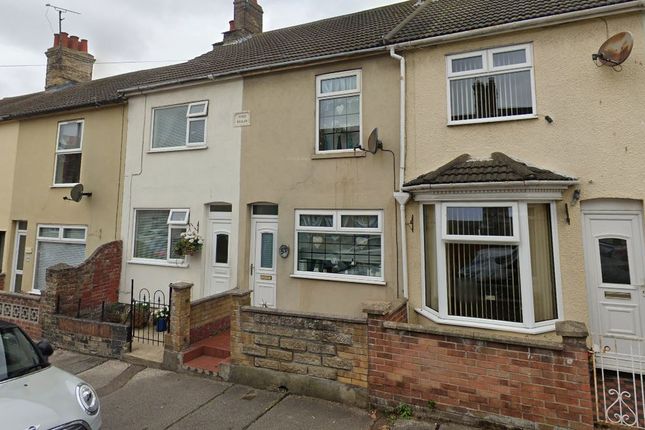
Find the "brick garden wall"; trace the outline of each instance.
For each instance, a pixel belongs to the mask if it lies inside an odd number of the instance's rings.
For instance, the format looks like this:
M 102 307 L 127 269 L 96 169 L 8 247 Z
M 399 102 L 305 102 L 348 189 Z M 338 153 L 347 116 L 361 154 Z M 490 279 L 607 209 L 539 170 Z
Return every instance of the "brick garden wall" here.
M 32 339 L 37 340 L 42 338 L 41 318 L 40 317 L 40 296 L 14 293 L 9 293 L 0 291 L 0 319 L 14 323 L 21 327 Z
M 541 424 L 540 428 L 593 429 L 592 404 L 588 355 L 584 339 L 564 338 L 564 343 L 521 341 L 505 341 L 491 337 L 474 336 L 457 336 L 445 330 L 433 330 L 398 322 L 387 321 L 385 317 L 370 317 L 369 322 L 369 385 L 370 401 L 381 408 L 390 409 L 402 403 L 416 406 L 418 412 L 436 408 L 436 411 L 490 421 L 492 413 L 502 422 L 520 426 L 528 421 Z
M 6 276 L 4 273 L 0 273 L 0 291 L 4 290 L 5 286 L 5 282 Z
M 84 319 L 78 319 L 61 315 L 57 315 L 53 317 L 54 327 L 49 329 L 50 341 L 59 347 L 83 353 L 97 355 L 112 358 L 121 358 L 121 354 L 127 351 L 129 344 L 129 325 L 118 324 L 95 321 Z
M 289 312 L 272 309 L 245 306 L 234 310 L 234 315 L 239 317 L 239 324 L 231 324 L 232 352 L 232 363 L 236 365 L 255 367 L 332 380 L 352 386 L 367 388 L 368 371 L 367 332 L 366 320 L 361 318 L 347 318 L 296 312 Z
M 192 344 L 229 328 L 231 319 L 231 311 L 233 304 L 232 296 L 227 291 L 220 294 L 202 299 L 191 303 L 190 316 L 190 343 Z

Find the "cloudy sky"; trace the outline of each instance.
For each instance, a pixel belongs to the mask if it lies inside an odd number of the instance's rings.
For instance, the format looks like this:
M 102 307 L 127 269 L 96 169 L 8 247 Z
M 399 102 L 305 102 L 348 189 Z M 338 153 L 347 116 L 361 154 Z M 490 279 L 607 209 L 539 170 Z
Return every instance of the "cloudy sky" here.
M 44 89 L 46 57 L 43 52 L 53 44 L 53 35 L 58 29 L 58 14 L 44 5 L 49 1 L 57 6 L 81 12 L 81 15 L 65 14 L 62 31 L 88 39 L 90 52 L 95 56 L 94 77 L 99 78 L 138 69 L 155 67 L 192 58 L 209 50 L 212 43 L 221 40 L 221 32 L 226 31 L 233 14 L 233 0 L 0 0 L 0 98 L 38 91 Z M 270 30 L 394 3 L 402 0 L 258 0 L 264 9 L 264 30 Z M 128 64 L 99 64 L 114 62 L 140 62 Z

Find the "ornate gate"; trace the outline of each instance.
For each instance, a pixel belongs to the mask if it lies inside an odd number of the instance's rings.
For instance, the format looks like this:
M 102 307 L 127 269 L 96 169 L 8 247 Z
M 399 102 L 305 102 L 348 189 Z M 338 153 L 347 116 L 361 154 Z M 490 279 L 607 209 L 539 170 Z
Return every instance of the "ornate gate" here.
M 160 345 L 164 343 L 164 334 L 170 330 L 170 313 L 172 294 L 170 289 L 167 302 L 165 293 L 159 289 L 151 293 L 148 289 L 144 288 L 139 291 L 136 299 L 134 293 L 134 280 L 131 281 L 131 304 L 130 311 L 131 333 L 131 340 L 139 342 Z

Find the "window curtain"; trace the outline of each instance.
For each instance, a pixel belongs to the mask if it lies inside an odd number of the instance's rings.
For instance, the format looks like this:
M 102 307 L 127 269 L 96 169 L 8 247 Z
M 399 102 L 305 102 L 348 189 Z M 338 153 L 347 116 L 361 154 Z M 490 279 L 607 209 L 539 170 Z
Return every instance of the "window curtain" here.
M 167 220 L 170 212 L 166 210 L 141 210 L 136 212 L 136 222 L 134 252 L 134 257 L 137 258 L 166 260 L 167 256 L 168 236 L 168 229 Z
M 530 247 L 535 321 L 538 322 L 556 319 L 558 317 L 555 278 L 551 222 L 550 204 L 528 204 Z
M 185 105 L 160 109 L 156 109 L 154 113 L 153 148 L 166 148 L 186 145 L 186 133 L 187 121 L 186 116 L 188 107 Z
M 333 227 L 333 215 L 300 215 L 300 226 L 305 227 Z
M 42 291 L 46 288 L 45 276 L 46 274 L 46 269 L 56 264 L 63 263 L 73 266 L 81 264 L 85 258 L 85 244 L 48 242 L 39 242 L 37 256 L 38 261 L 36 269 L 36 273 L 34 289 Z

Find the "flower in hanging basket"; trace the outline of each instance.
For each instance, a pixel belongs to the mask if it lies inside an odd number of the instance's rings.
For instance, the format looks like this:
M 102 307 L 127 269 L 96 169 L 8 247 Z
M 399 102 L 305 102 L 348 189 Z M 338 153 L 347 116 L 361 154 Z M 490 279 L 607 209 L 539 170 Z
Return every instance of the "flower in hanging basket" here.
M 174 247 L 174 251 L 179 255 L 184 256 L 189 255 L 193 255 L 201 250 L 203 243 L 203 239 L 191 225 L 186 232 L 182 232 L 179 239 L 176 243 Z

